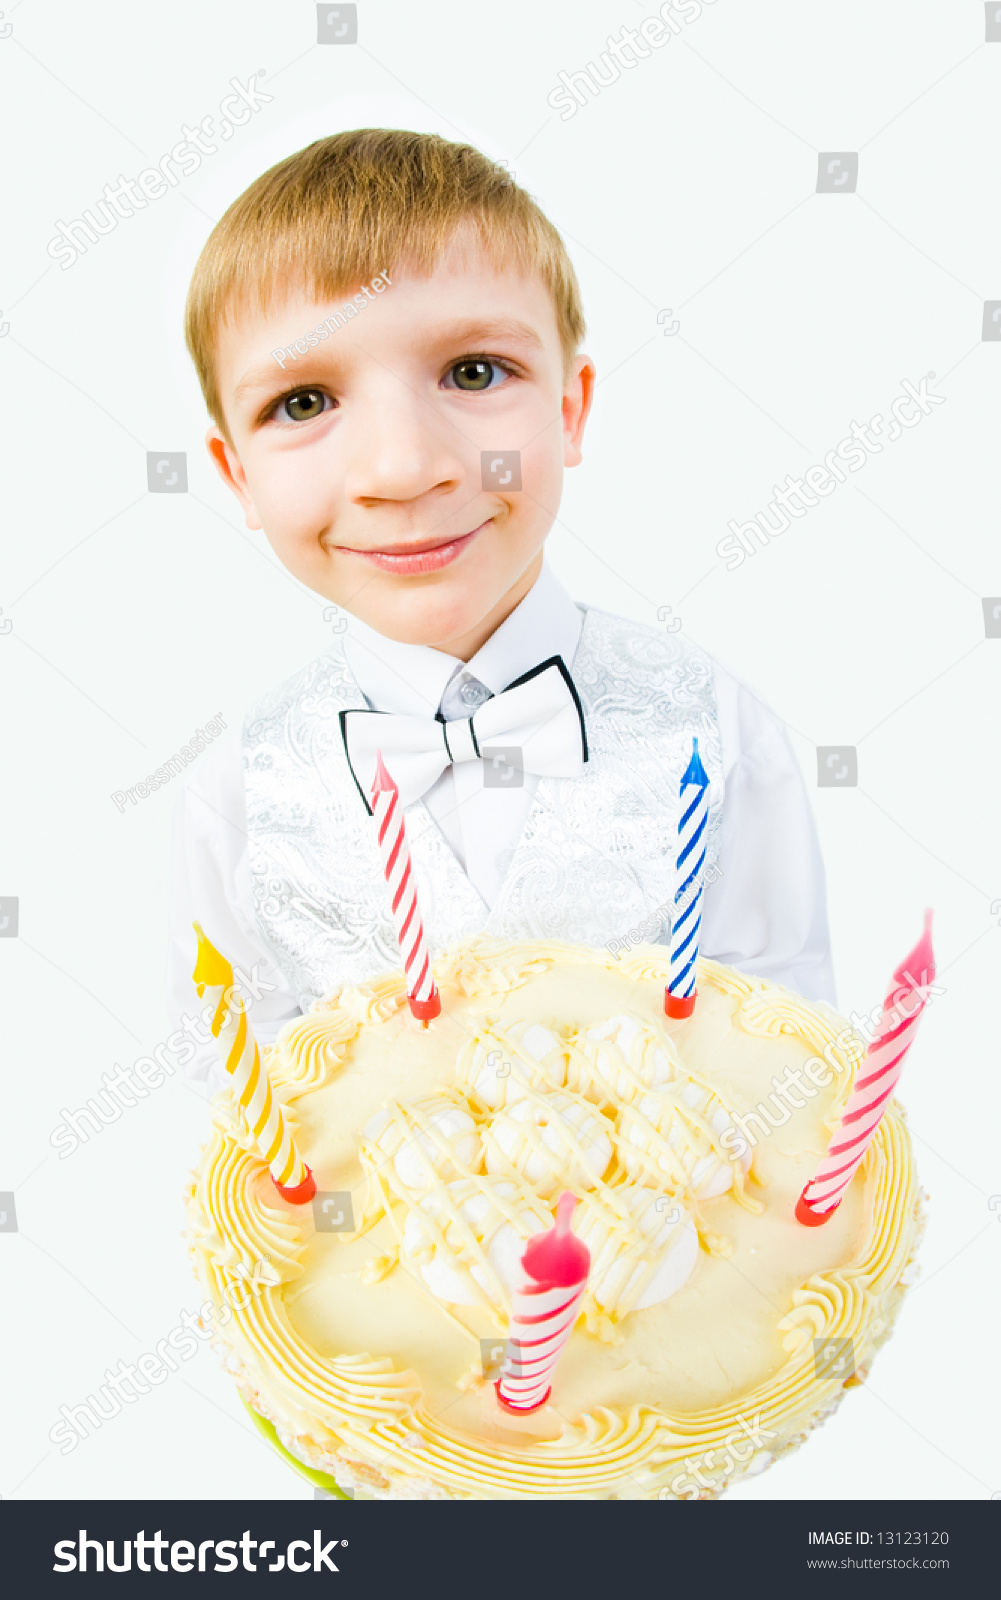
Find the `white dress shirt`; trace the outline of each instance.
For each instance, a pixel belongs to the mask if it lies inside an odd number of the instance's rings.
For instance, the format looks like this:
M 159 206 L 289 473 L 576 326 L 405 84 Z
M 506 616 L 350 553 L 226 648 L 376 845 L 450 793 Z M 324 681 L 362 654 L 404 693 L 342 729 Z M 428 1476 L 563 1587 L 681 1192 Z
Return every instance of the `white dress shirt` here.
M 745 685 L 714 662 L 725 788 L 720 834 L 719 877 L 707 884 L 703 903 L 702 954 L 782 983 L 807 997 L 834 1001 L 824 873 L 813 817 L 801 773 L 782 725 Z M 255 1034 L 266 1043 L 300 1010 L 257 927 L 251 884 L 240 741 L 236 733 L 213 747 L 187 779 L 176 811 L 168 985 L 172 1025 L 203 1010 L 191 981 L 193 950 L 192 920 L 199 920 L 252 989 L 260 982 L 252 1012 Z M 393 642 L 352 617 L 343 641 L 347 661 L 371 709 L 388 712 L 467 719 L 482 702 L 552 655 L 560 655 L 571 672 L 584 617 L 546 562 L 533 588 L 468 663 L 428 646 Z M 526 772 L 523 788 L 484 787 L 480 763 L 470 762 L 448 767 L 423 798 L 450 847 L 488 906 L 495 901 L 532 804 L 539 779 Z M 186 1071 L 215 1091 L 225 1079 L 214 1042 L 209 1036 Z

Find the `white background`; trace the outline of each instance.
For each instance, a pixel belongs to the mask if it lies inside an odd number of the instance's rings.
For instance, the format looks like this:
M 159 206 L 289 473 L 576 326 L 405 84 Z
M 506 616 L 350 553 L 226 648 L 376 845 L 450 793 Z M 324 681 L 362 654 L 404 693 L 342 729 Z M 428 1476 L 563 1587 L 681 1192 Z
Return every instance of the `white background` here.
M 63 1107 L 81 1106 L 115 1062 L 130 1063 L 162 1039 L 171 788 L 120 814 L 109 795 L 142 779 L 219 710 L 234 729 L 246 705 L 325 647 L 324 602 L 283 573 L 261 535 L 245 532 L 201 445 L 206 417 L 179 333 L 186 280 L 212 223 L 255 175 L 313 138 L 358 125 L 399 125 L 469 139 L 510 166 L 564 231 L 580 275 L 600 381 L 584 466 L 570 474 L 550 558 L 575 597 L 650 623 L 669 605 L 688 634 L 745 677 L 788 722 L 815 802 L 828 871 L 840 1004 L 870 1010 L 933 905 L 943 995 L 931 1004 L 901 1086 L 931 1207 L 921 1278 L 869 1380 L 800 1452 L 734 1492 L 742 1497 L 987 1497 L 1001 1487 L 996 1372 L 1001 1171 L 997 1150 L 998 765 L 997 718 L 1001 641 L 986 639 L 980 597 L 1001 594 L 997 499 L 999 349 L 981 339 L 984 300 L 1001 297 L 997 154 L 1001 115 L 1001 44 L 987 44 L 980 0 L 719 1 L 565 122 L 546 102 L 560 71 L 583 68 L 618 30 L 654 12 L 643 0 L 568 5 L 362 2 L 357 46 L 317 46 L 313 4 L 178 0 L 170 7 L 18 0 L 0 24 L 6 235 L 0 269 L 4 552 L 0 578 L 3 765 L 0 894 L 20 897 L 20 936 L 0 941 L 5 1047 L 0 1190 L 15 1191 L 19 1232 L 2 1234 L 3 1497 L 229 1496 L 303 1498 L 311 1493 L 253 1434 L 230 1382 L 206 1349 L 64 1458 L 48 1437 L 60 1405 L 83 1401 L 117 1362 L 154 1347 L 198 1301 L 183 1242 L 182 1190 L 207 1126 L 203 1100 L 175 1077 L 65 1160 L 49 1144 Z M 727 572 L 714 550 L 730 519 L 752 517 L 789 473 L 798 474 L 930 371 L 944 403 L 738 571 Z M 77 217 L 112 183 L 158 161 L 241 80 L 262 69 L 270 100 L 191 176 L 62 269 L 45 254 L 56 220 Z M 857 745 L 858 788 L 816 789 L 816 745 Z M 148 495 L 145 451 L 186 451 L 189 494 Z M 859 151 L 857 194 L 815 194 L 820 152 Z

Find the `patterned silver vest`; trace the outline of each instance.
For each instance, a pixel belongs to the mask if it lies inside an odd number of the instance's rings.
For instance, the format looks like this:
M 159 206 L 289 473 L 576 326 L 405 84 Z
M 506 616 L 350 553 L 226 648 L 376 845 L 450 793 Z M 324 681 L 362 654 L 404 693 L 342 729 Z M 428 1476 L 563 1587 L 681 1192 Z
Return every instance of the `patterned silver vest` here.
M 722 758 L 710 659 L 700 650 L 672 634 L 583 606 L 584 622 L 572 670 L 585 718 L 589 758 L 580 777 L 541 780 L 494 906 L 489 908 L 461 867 L 422 799 L 405 808 L 405 821 L 422 915 L 432 954 L 479 931 L 507 939 L 559 939 L 597 946 L 638 933 L 646 943 L 669 941 L 681 775 L 688 763 L 694 733 L 711 783 L 706 867 L 715 864 L 723 793 Z M 340 710 L 367 706 L 338 643 L 257 704 L 244 720 L 243 749 L 251 873 L 259 928 L 302 1008 L 344 982 L 361 982 L 401 964 L 375 832 L 345 759 L 338 718 Z

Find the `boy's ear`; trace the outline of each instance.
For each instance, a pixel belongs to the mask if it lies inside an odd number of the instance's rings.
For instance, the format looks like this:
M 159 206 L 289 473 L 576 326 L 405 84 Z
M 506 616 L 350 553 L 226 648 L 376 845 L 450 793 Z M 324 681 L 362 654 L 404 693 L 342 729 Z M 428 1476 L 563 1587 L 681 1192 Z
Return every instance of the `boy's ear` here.
M 582 440 L 584 429 L 592 404 L 596 374 L 593 362 L 585 354 L 576 358 L 570 378 L 564 390 L 562 402 L 562 413 L 564 436 L 564 466 L 569 467 L 578 465 L 582 458 Z
M 213 425 L 206 434 L 206 445 L 221 478 L 236 496 L 244 510 L 247 528 L 254 531 L 261 530 L 262 526 L 249 491 L 244 470 L 237 454 L 219 429 Z

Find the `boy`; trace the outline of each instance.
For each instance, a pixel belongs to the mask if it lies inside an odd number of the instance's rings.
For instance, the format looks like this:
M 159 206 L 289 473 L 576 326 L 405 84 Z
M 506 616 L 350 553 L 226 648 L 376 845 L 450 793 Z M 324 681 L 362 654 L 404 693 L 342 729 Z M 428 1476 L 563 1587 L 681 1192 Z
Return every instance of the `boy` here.
M 559 507 L 563 467 L 577 465 L 594 386 L 576 277 L 559 235 L 528 195 L 475 149 L 407 131 L 361 130 L 319 141 L 268 171 L 235 202 L 211 235 L 193 274 L 186 333 L 213 422 L 206 442 L 221 476 L 291 573 L 348 614 L 332 649 L 247 714 L 240 748 L 217 746 L 190 778 L 178 812 L 170 967 L 173 1009 L 200 1012 L 192 984 L 193 918 L 248 977 L 254 1030 L 264 1042 L 322 993 L 401 964 L 366 797 L 377 745 L 399 786 L 431 952 L 474 932 L 625 947 L 638 939 L 668 941 L 680 779 L 696 736 L 711 785 L 702 953 L 833 1001 L 822 862 L 802 778 L 780 724 L 745 687 L 679 636 L 575 604 L 544 562 L 544 543 Z M 221 1082 L 214 1045 L 205 1031 L 192 1074 Z

